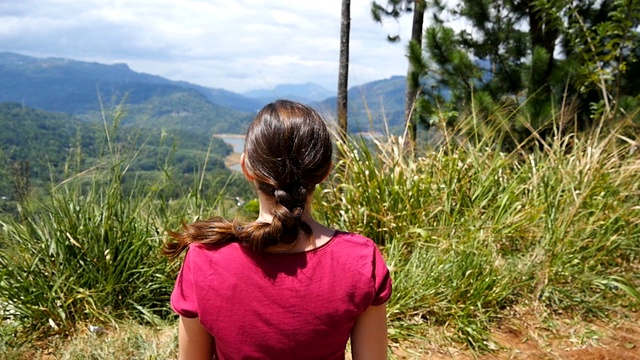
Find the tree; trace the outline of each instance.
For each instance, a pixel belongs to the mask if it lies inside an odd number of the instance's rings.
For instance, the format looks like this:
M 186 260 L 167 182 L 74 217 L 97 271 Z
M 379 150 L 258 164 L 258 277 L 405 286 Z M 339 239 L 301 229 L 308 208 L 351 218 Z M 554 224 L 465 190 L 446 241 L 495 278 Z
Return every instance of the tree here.
M 416 139 L 417 127 L 415 112 L 414 110 L 416 101 L 420 93 L 420 75 L 424 72 L 424 68 L 419 66 L 420 62 L 414 60 L 416 58 L 415 54 L 420 54 L 422 50 L 422 37 L 424 17 L 427 6 L 426 0 L 388 0 L 387 7 L 382 6 L 374 1 L 372 5 L 372 16 L 376 22 L 382 23 L 382 17 L 385 16 L 397 19 L 405 13 L 413 13 L 411 38 L 408 45 L 408 57 L 407 84 L 405 98 L 405 118 L 411 142 L 415 143 Z M 400 40 L 399 34 L 395 36 L 388 36 L 388 40 L 392 42 L 396 42 Z
M 620 75 L 629 69 L 636 69 L 635 62 L 639 39 L 638 28 L 640 21 L 640 0 L 460 0 L 455 6 L 437 5 L 438 10 L 462 21 L 468 25 L 464 29 L 456 31 L 440 20 L 425 30 L 425 50 L 422 61 L 429 64 L 423 78 L 430 77 L 437 88 L 445 88 L 450 92 L 446 98 L 427 88 L 422 89 L 429 106 L 420 107 L 422 112 L 432 111 L 438 105 L 457 110 L 469 108 L 473 100 L 474 109 L 482 111 L 509 106 L 520 113 L 527 122 L 526 126 L 512 125 L 512 130 L 526 137 L 532 131 L 539 132 L 551 118 L 552 109 L 560 104 L 567 91 L 579 110 L 578 117 L 585 127 L 592 118 L 594 109 L 607 109 L 599 113 L 613 114 L 621 98 L 638 95 L 638 85 L 634 87 Z
M 347 118 L 348 108 L 348 81 L 349 59 L 350 16 L 350 0 L 342 0 L 341 22 L 340 39 L 340 50 L 339 73 L 338 80 L 337 103 L 337 111 L 339 130 L 339 134 L 341 137 L 345 137 L 347 133 L 347 128 L 348 122 Z
M 638 29 L 640 22 L 640 0 L 623 0 L 603 1 L 598 8 L 594 0 L 570 2 L 567 12 L 567 29 L 565 39 L 566 57 L 575 64 L 577 79 L 574 85 L 575 90 L 585 96 L 585 111 L 595 111 L 595 115 L 609 116 L 625 108 L 624 104 L 630 101 L 632 106 L 637 104 L 637 96 L 640 92 L 640 86 L 633 75 L 640 72 L 639 55 L 640 33 Z

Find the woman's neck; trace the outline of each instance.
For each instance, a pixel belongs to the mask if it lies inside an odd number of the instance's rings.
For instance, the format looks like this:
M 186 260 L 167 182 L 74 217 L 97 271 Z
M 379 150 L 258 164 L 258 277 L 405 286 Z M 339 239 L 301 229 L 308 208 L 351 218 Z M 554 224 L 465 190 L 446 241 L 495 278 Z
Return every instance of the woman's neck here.
M 313 217 L 310 210 L 311 199 L 308 199 L 302 218 L 305 223 L 309 225 L 312 231 L 312 235 L 308 236 L 301 231 L 296 242 L 290 245 L 279 244 L 266 249 L 267 252 L 301 252 L 311 250 L 321 246 L 328 242 L 333 236 L 335 231 L 317 222 Z M 259 194 L 260 212 L 256 221 L 259 222 L 271 223 L 273 218 L 273 209 L 275 206 L 275 202 L 272 198 Z

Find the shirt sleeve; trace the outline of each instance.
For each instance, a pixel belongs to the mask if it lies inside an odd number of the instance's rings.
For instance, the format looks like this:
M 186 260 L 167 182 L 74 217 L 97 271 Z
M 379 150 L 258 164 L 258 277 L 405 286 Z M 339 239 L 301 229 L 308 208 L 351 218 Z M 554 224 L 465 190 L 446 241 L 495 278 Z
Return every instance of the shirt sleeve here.
M 376 305 L 381 305 L 387 302 L 391 296 L 392 292 L 392 281 L 389 270 L 385 262 L 379 249 L 374 245 L 373 271 L 374 289 L 374 296 L 371 305 L 378 306 Z
M 192 268 L 193 256 L 191 248 L 187 252 L 175 284 L 170 301 L 172 309 L 181 316 L 188 318 L 194 318 L 198 317 L 197 304 L 194 285 Z

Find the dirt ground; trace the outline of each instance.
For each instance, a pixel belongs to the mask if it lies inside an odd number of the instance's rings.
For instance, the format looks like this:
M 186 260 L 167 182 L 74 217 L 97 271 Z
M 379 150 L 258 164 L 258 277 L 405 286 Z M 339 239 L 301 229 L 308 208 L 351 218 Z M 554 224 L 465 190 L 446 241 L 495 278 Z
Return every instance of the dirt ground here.
M 410 360 L 420 360 L 424 359 L 445 360 L 457 359 L 464 360 L 505 360 L 509 359 L 536 360 L 640 360 L 640 314 L 636 313 L 608 323 L 598 322 L 589 323 L 567 319 L 559 319 L 544 323 L 538 322 L 530 316 L 515 318 L 504 324 L 492 332 L 492 347 L 499 349 L 489 354 L 475 354 L 467 349 L 430 344 L 426 346 L 415 343 L 396 345 L 394 351 L 397 359 Z
M 640 360 L 640 313 L 632 313 L 607 322 L 597 321 L 588 323 L 583 319 L 576 319 L 537 317 L 531 314 L 517 314 L 491 332 L 490 347 L 496 350 L 489 353 L 475 353 L 452 341 L 443 339 L 442 333 L 447 330 L 438 328 L 428 329 L 432 335 L 424 334 L 424 338 L 419 341 L 391 342 L 394 360 L 422 360 L 426 359 L 441 360 L 506 360 L 510 359 L 531 360 Z M 117 354 L 113 358 L 123 358 L 131 341 L 130 335 L 122 338 L 122 334 L 132 332 L 150 340 L 150 346 L 172 346 L 176 330 L 175 326 L 167 326 L 159 331 L 150 329 L 143 331 L 144 326 L 138 325 L 132 328 L 124 327 L 102 337 L 80 335 L 60 350 L 57 343 L 48 351 L 41 351 L 48 346 L 39 347 L 40 351 L 26 352 L 24 357 L 14 357 L 10 359 L 36 359 L 43 360 L 70 359 L 59 354 L 70 351 L 78 354 L 91 353 L 99 354 L 106 353 Z M 345 358 L 351 360 L 350 351 Z M 73 359 L 86 357 L 74 355 Z M 96 339 L 102 343 L 95 344 Z M 103 357 L 93 356 L 97 359 Z

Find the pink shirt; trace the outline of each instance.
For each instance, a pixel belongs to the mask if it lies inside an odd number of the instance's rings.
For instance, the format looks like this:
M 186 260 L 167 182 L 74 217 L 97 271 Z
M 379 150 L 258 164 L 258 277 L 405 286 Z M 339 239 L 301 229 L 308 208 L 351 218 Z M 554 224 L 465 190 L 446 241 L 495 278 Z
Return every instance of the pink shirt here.
M 336 232 L 332 239 L 322 246 L 306 252 L 279 254 L 256 254 L 236 243 L 217 245 L 192 244 L 187 253 L 171 297 L 171 305 L 179 315 L 190 318 L 198 317 L 201 323 L 215 339 L 218 359 L 344 359 L 345 348 L 356 319 L 371 305 L 381 305 L 389 299 L 392 290 L 390 274 L 376 245 L 368 238 L 352 233 Z

